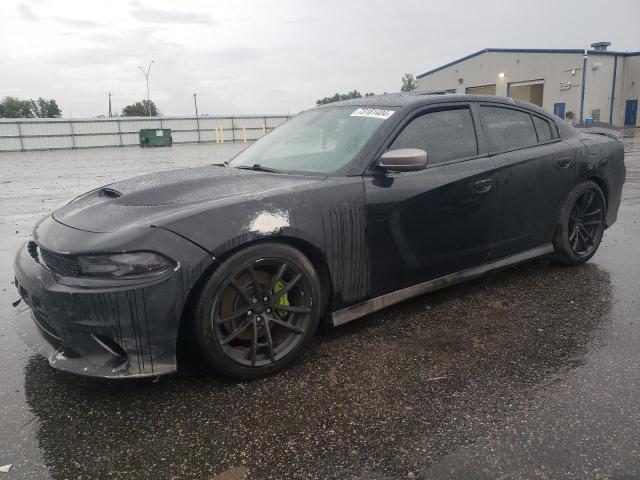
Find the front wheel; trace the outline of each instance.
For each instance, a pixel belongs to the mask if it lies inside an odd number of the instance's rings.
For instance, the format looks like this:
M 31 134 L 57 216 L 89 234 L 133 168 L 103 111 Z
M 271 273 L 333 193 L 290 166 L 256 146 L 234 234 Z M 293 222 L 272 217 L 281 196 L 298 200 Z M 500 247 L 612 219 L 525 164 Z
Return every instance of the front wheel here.
M 577 265 L 585 262 L 593 256 L 599 247 L 606 225 L 606 201 L 600 188 L 594 181 L 584 181 L 576 186 L 569 195 L 562 209 L 554 243 L 556 253 L 554 257 L 557 262 L 567 265 Z
M 286 245 L 274 243 L 265 243 L 251 246 L 232 255 L 217 269 L 201 290 L 195 311 L 195 331 L 198 344 L 205 360 L 218 373 L 238 379 L 252 379 L 273 373 L 285 367 L 300 355 L 315 333 L 319 322 L 321 310 L 321 290 L 319 277 L 310 261 L 299 251 Z

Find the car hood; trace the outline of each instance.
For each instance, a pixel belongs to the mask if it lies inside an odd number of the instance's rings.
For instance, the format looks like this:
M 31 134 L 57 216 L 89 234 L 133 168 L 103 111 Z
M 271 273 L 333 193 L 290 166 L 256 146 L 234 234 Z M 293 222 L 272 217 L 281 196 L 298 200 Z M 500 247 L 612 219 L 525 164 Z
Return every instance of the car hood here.
M 209 205 L 213 208 L 219 205 L 244 201 L 247 197 L 262 196 L 269 193 L 321 181 L 323 177 L 269 173 L 218 166 L 201 167 L 161 172 L 133 178 L 101 187 L 78 197 L 59 209 L 53 212 L 53 218 L 58 222 L 77 229 L 99 233 L 116 231 L 122 228 L 154 224 L 167 215 L 185 213 Z

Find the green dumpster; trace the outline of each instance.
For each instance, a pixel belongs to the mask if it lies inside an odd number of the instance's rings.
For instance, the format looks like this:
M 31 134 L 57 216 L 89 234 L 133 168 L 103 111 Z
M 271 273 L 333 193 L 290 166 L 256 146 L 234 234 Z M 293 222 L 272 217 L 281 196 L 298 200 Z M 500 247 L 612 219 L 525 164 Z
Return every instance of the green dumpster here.
M 170 146 L 172 145 L 171 129 L 141 129 L 139 132 L 139 136 L 140 146 L 143 147 Z

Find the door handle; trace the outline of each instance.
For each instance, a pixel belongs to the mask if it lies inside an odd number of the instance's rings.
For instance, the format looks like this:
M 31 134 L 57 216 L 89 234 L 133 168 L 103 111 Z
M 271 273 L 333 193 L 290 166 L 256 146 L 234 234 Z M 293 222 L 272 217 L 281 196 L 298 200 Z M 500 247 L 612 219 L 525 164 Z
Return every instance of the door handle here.
M 474 182 L 474 187 L 476 191 L 476 192 L 481 194 L 489 192 L 493 186 L 494 180 L 493 178 L 487 178 L 489 179 L 484 179 Z
M 561 168 L 566 168 L 570 166 L 572 161 L 571 157 L 564 157 L 557 159 L 557 165 Z

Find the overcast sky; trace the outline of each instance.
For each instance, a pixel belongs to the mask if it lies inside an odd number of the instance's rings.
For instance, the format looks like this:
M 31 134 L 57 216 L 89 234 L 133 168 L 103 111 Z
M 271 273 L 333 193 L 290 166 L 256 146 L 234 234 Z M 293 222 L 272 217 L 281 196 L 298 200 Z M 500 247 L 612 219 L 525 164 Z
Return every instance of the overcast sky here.
M 112 91 L 115 110 L 146 96 L 144 77 L 137 67 L 155 60 L 150 77 L 151 97 L 165 115 L 193 114 L 193 91 L 198 93 L 199 112 L 211 114 L 296 112 L 313 106 L 316 99 L 352 89 L 375 93 L 398 91 L 404 71 L 417 74 L 486 47 L 557 48 L 583 48 L 594 41 L 609 40 L 614 50 L 640 50 L 640 1 L 532 0 L 519 2 L 511 0 L 456 1 L 350 0 L 279 1 L 117 0 L 0 0 L 0 96 L 56 98 L 65 116 L 94 116 L 107 113 L 107 92 Z

